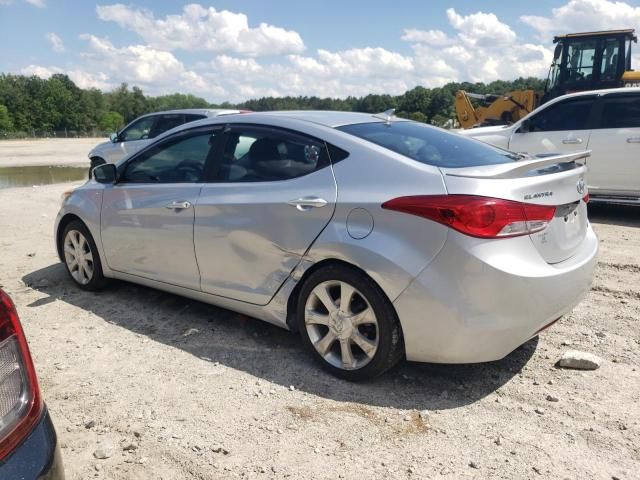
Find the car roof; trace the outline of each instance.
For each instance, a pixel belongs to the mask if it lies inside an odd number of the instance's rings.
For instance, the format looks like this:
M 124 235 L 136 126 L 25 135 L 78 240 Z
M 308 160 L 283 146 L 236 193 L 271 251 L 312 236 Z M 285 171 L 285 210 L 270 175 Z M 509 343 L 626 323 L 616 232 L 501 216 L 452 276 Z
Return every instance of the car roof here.
M 332 128 L 354 124 L 382 122 L 386 120 L 381 114 L 376 114 L 341 111 L 326 111 L 304 110 L 293 110 L 289 111 L 277 111 L 255 112 L 242 113 L 242 117 L 245 121 L 254 118 L 264 119 L 267 118 L 285 118 L 308 122 Z M 393 121 L 407 121 L 393 116 L 388 120 Z
M 583 91 L 566 94 L 555 98 L 548 103 L 559 101 L 557 100 L 562 99 L 573 97 L 585 96 L 592 95 L 604 95 L 614 93 L 632 93 L 636 94 L 640 93 L 640 87 L 617 87 L 619 88 L 604 89 Z
M 201 109 L 176 109 L 160 111 L 152 112 L 142 115 L 137 118 L 141 118 L 154 115 L 167 114 L 196 114 L 208 116 L 210 117 L 219 115 L 239 113 L 240 111 L 236 109 Z

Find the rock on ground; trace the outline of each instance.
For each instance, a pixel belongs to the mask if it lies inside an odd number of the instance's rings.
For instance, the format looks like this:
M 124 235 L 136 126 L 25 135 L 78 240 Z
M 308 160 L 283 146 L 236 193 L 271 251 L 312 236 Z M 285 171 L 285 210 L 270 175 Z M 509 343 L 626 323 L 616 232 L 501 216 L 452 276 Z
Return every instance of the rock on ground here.
M 558 363 L 558 366 L 565 368 L 583 370 L 595 370 L 599 368 L 602 362 L 602 360 L 597 356 L 591 353 L 574 350 L 571 350 L 564 353 Z

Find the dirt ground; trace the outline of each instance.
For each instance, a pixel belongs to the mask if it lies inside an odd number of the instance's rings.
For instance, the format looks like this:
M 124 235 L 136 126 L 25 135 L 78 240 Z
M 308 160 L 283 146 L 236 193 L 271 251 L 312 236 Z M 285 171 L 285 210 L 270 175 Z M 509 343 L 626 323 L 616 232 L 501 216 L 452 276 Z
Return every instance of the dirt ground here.
M 107 138 L 60 138 L 56 139 L 44 139 L 6 140 L 0 141 L 0 167 L 21 166 L 64 165 L 89 165 L 87 154 L 96 145 L 108 140 Z
M 52 229 L 61 193 L 70 185 L 0 190 L 0 284 L 15 300 L 29 340 L 44 395 L 58 431 L 68 479 L 335 479 L 518 478 L 529 479 L 640 479 L 640 209 L 614 207 L 589 209 L 602 245 L 592 291 L 569 316 L 501 361 L 480 365 L 450 366 L 406 363 L 370 383 L 352 384 L 331 377 L 315 365 L 294 334 L 238 314 L 154 290 L 120 282 L 99 293 L 86 293 L 74 287 L 55 256 Z M 601 369 L 586 372 L 558 369 L 554 365 L 567 348 L 591 352 L 602 358 Z

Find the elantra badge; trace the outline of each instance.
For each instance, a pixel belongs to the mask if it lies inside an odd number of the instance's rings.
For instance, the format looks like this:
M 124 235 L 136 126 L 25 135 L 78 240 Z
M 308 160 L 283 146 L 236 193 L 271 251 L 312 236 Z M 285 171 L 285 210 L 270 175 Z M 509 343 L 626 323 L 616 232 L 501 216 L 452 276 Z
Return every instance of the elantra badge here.
M 551 191 L 546 191 L 544 192 L 539 192 L 531 194 L 528 194 L 524 195 L 524 200 L 529 200 L 541 198 L 545 197 L 549 197 L 553 196 L 553 192 Z

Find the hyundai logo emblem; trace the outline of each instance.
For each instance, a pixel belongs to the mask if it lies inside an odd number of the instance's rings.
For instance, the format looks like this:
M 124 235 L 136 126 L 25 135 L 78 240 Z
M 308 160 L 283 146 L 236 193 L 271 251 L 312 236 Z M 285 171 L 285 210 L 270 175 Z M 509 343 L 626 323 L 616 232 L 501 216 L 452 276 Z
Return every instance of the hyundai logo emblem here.
M 579 194 L 584 194 L 586 189 L 586 187 L 585 183 L 583 179 L 580 179 L 577 183 L 577 190 Z

